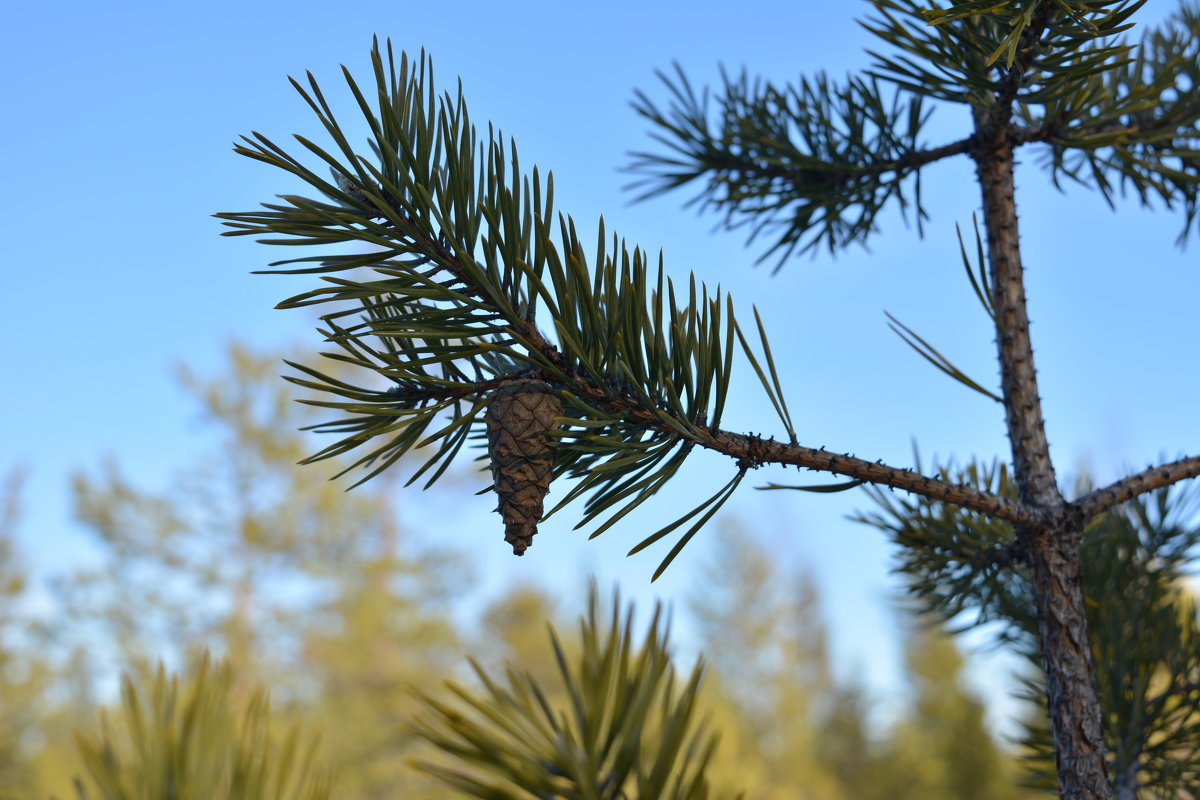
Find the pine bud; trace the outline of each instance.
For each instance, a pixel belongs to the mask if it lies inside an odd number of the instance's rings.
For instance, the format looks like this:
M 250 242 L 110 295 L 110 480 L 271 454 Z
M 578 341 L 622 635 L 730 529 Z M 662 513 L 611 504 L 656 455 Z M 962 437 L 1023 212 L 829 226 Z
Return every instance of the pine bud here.
M 350 196 L 355 200 L 366 205 L 370 205 L 370 202 L 360 186 L 356 184 L 344 173 L 336 169 L 331 167 L 331 171 L 336 185 L 338 189 Z
M 503 383 L 490 397 L 485 415 L 494 488 L 499 498 L 498 510 L 505 522 L 505 541 L 512 545 L 514 554 L 521 555 L 531 544 L 544 510 L 543 500 L 548 492 L 555 455 L 544 434 L 557 427 L 553 419 L 563 413 L 562 404 L 547 383 L 531 379 L 519 379 Z

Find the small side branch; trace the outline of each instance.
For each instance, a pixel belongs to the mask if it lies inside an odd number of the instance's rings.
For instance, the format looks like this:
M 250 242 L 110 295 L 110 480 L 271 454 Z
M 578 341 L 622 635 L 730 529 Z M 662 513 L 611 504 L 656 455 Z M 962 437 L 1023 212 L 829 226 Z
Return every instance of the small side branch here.
M 1089 126 L 1085 122 L 1073 127 L 1059 125 L 1055 120 L 1048 120 L 1039 127 L 1013 127 L 1013 144 L 1044 143 L 1054 146 L 1082 149 L 1090 149 L 1096 146 L 1095 141 L 1102 139 L 1122 144 L 1166 138 L 1169 142 L 1171 134 L 1178 133 L 1180 137 L 1189 136 L 1196 118 L 1200 113 L 1200 100 L 1182 105 L 1172 113 L 1159 118 L 1140 118 L 1132 114 L 1125 114 L 1116 120 L 1105 124 Z
M 904 490 L 935 500 L 952 504 L 1018 524 L 1028 524 L 1040 521 L 1039 515 L 1031 508 L 1014 500 L 966 485 L 954 484 L 911 471 L 856 457 L 750 435 L 732 433 L 718 429 L 710 431 L 711 438 L 699 445 L 751 464 L 772 464 L 789 465 L 843 475 L 870 483 Z
M 799 169 L 749 158 L 729 156 L 708 158 L 712 168 L 735 171 L 741 174 L 779 179 L 799 185 L 820 181 L 843 181 L 892 172 L 898 173 L 911 171 L 948 157 L 968 153 L 973 139 L 969 137 L 935 148 L 911 151 L 895 159 L 871 161 L 856 165 L 831 165 L 818 169 Z
M 1094 491 L 1077 500 L 1072 504 L 1078 511 L 1084 520 L 1089 520 L 1115 506 L 1141 495 L 1190 478 L 1200 477 L 1200 456 L 1191 456 L 1163 465 L 1149 468 L 1143 471 L 1120 480 L 1106 487 Z

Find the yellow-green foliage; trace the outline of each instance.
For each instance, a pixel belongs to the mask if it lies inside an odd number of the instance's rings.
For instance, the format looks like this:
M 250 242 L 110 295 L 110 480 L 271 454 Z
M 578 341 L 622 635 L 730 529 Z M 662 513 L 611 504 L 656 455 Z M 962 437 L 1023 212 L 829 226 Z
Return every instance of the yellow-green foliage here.
M 642 704 L 646 726 L 620 725 L 635 736 L 626 743 L 581 735 L 576 698 L 615 710 L 617 695 L 601 693 L 579 635 L 562 636 L 557 655 L 544 633 L 547 620 L 574 632 L 573 597 L 548 597 L 543 586 L 512 587 L 475 618 L 455 612 L 464 585 L 471 584 L 455 554 L 432 550 L 398 518 L 387 484 L 373 481 L 350 494 L 291 463 L 303 449 L 295 428 L 305 419 L 302 406 L 286 404 L 272 381 L 275 358 L 234 346 L 225 373 L 190 380 L 188 388 L 215 427 L 211 460 L 191 460 L 167 491 L 151 492 L 115 475 L 78 485 L 80 517 L 106 558 L 93 575 L 67 575 L 52 641 L 11 635 L 13 670 L 0 671 L 0 723 L 13 769 L 0 769 L 0 800 L 75 796 L 70 777 L 82 775 L 87 799 L 164 800 L 153 780 L 179 759 L 185 709 L 194 706 L 188 742 L 225 741 L 234 753 L 255 724 L 258 680 L 272 687 L 272 730 L 298 723 L 322 736 L 318 758 L 336 774 L 336 800 L 439 800 L 460 795 L 411 766 L 416 759 L 466 773 L 476 767 L 416 736 L 409 724 L 420 706 L 409 690 L 414 686 L 461 712 L 465 703 L 437 688 L 446 677 L 461 679 L 470 652 L 489 676 L 504 675 L 503 661 L 516 666 L 493 684 L 501 692 L 535 685 L 563 734 L 609 747 L 649 747 L 666 711 Z M 959 774 L 938 765 L 951 754 L 909 734 L 929 727 L 929 715 L 914 706 L 894 728 L 882 729 L 870 715 L 874 697 L 839 684 L 830 667 L 817 581 L 782 562 L 759 538 L 726 527 L 711 568 L 695 576 L 696 602 L 686 608 L 707 663 L 705 683 L 691 700 L 687 669 L 667 666 L 661 641 L 643 661 L 643 638 L 628 646 L 630 685 L 665 687 L 674 681 L 674 714 L 689 700 L 693 724 L 706 719 L 722 739 L 706 770 L 710 797 L 741 790 L 756 800 L 889 800 L 916 784 L 897 775 L 921 775 L 923 791 L 959 800 L 950 781 L 929 778 Z M 193 642 L 223 653 L 231 666 L 207 667 L 203 697 L 225 696 L 216 706 L 199 705 L 196 671 L 171 683 L 152 668 L 157 659 L 182 664 Z M 129 670 L 125 704 L 110 710 L 106 729 L 95 722 L 96 680 L 116 664 Z M 93 764 L 110 774 L 103 784 L 81 764 L 69 731 L 85 727 Z M 972 730 L 949 736 L 1007 761 L 972 717 Z M 977 796 L 990 798 L 1012 787 L 1009 774 L 979 775 Z M 584 705 L 584 720 L 596 730 L 618 730 L 614 717 L 597 716 Z M 594 658 L 608 653 L 607 626 L 591 628 Z M 299 747 L 293 755 L 297 776 L 307 769 L 311 747 Z M 953 699 L 957 662 L 943 675 L 947 702 Z M 14 598 L 0 594 L 0 616 L 21 611 Z M 283 590 L 297 586 L 320 588 L 297 601 Z M 279 762 L 278 734 L 262 738 L 271 744 L 270 764 Z M 40 675 L 38 682 L 4 683 L 8 675 Z M 174 717 L 155 711 L 173 693 Z M 517 783 L 489 775 L 511 797 Z M 507 751 L 531 753 L 534 744 L 506 744 Z M 130 725 L 129 696 L 143 723 Z M 244 483 L 254 489 L 245 503 L 236 489 Z M 203 754 L 186 758 L 190 769 L 200 769 Z M 159 718 L 177 720 L 160 737 Z M 485 699 L 468 679 L 464 693 Z M 139 748 L 133 732 L 141 729 L 148 743 Z M 105 765 L 105 744 L 116 762 Z M 638 663 L 651 672 L 633 676 Z
M 552 628 L 550 633 L 558 668 L 557 685 L 545 688 L 529 673 L 510 666 L 503 680 L 495 680 L 476 665 L 483 690 L 472 690 L 450 682 L 451 703 L 424 696 L 429 713 L 416 722 L 416 731 L 458 762 L 451 766 L 423 762 L 418 765 L 466 796 L 496 800 L 534 797 L 590 800 L 701 800 L 712 796 L 704 774 L 717 742 L 698 715 L 697 702 L 703 667 L 698 663 L 682 686 L 672 669 L 659 609 L 640 644 L 633 642 L 632 607 L 623 615 L 615 597 L 608 621 L 603 620 L 593 585 L 586 618 L 581 621 L 579 651 L 569 657 Z M 562 700 L 553 700 L 552 690 L 559 689 Z
M 303 742 L 296 728 L 278 742 L 271 737 L 269 705 L 265 689 L 257 688 L 243 704 L 236 703 L 233 691 L 233 671 L 227 663 L 211 664 L 207 655 L 195 661 L 184 683 L 161 668 L 147 690 L 140 690 L 128 675 L 123 678 L 122 703 L 113 714 L 101 711 L 98 730 L 77 733 L 76 740 L 87 775 L 76 783 L 81 800 L 95 796 L 107 800 L 327 800 L 331 796 L 328 778 L 314 766 L 314 742 Z

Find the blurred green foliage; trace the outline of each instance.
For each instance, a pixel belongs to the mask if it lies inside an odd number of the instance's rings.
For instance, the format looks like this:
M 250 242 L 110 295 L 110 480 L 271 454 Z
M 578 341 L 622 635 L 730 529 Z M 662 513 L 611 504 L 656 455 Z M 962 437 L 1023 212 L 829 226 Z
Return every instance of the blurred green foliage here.
M 446 709 L 465 703 L 481 720 L 499 697 L 537 686 L 568 742 L 597 742 L 584 732 L 626 730 L 613 715 L 621 693 L 592 679 L 605 654 L 623 654 L 626 698 L 637 696 L 647 732 L 678 721 L 705 722 L 720 740 L 705 770 L 712 797 L 848 799 L 893 797 L 902 768 L 926 776 L 920 786 L 932 796 L 953 796 L 948 750 L 903 744 L 931 726 L 920 705 L 885 704 L 833 676 L 816 580 L 777 561 L 759 540 L 733 525 L 697 586 L 688 613 L 707 659 L 706 680 L 693 685 L 669 660 L 664 626 L 632 628 L 593 607 L 578 634 L 558 637 L 556 651 L 545 634 L 547 621 L 563 632 L 578 629 L 560 601 L 531 586 L 514 586 L 472 615 L 454 609 L 456 556 L 415 537 L 389 503 L 386 483 L 344 491 L 310 491 L 311 471 L 292 468 L 302 443 L 295 424 L 311 411 L 280 401 L 285 390 L 272 380 L 274 358 L 231 344 L 227 371 L 209 376 L 187 374 L 185 384 L 209 424 L 214 457 L 181 466 L 181 475 L 154 491 L 124 479 L 117 468 L 76 482 L 80 517 L 99 556 L 86 569 L 60 574 L 53 583 L 54 624 L 27 611 L 22 584 L 0 599 L 0 619 L 22 633 L 3 654 L 13 668 L 0 674 L 36 676 L 35 683 L 0 684 L 0 730 L 11 730 L 0 766 L 0 797 L 77 797 L 77 777 L 92 798 L 119 797 L 136 780 L 159 780 L 170 763 L 192 770 L 193 780 L 216 780 L 218 753 L 189 751 L 216 736 L 227 745 L 223 764 L 236 765 L 249 735 L 266 747 L 268 771 L 289 745 L 281 732 L 300 726 L 320 739 L 313 763 L 328 766 L 334 799 L 443 798 L 449 791 L 414 764 L 462 771 L 464 762 L 424 741 L 413 724 L 421 710 L 412 688 Z M 1012 757 L 989 738 L 975 699 L 957 683 L 962 664 L 949 643 L 941 639 L 939 676 L 949 676 L 938 694 L 965 740 L 1004 768 L 984 776 L 980 797 L 1016 797 Z M 184 665 L 198 646 L 223 655 L 222 666 L 192 667 L 183 678 L 171 678 L 151 666 L 156 660 Z M 126 671 L 123 699 L 96 719 L 115 672 Z M 503 675 L 489 686 L 467 668 L 466 653 L 474 653 L 482 675 Z M 684 739 L 703 753 L 708 741 L 689 726 Z M 302 736 L 293 747 L 297 765 L 307 752 Z M 270 728 L 267 723 L 264 683 L 272 689 Z M 455 696 L 440 687 L 448 677 L 459 687 Z M 262 491 L 238 493 L 251 479 Z M 913 670 L 914 699 L 923 679 Z M 12 514 L 3 543 L 17 525 Z
M 161 666 L 149 686 L 139 688 L 130 677 L 123 678 L 119 713 L 114 717 L 101 710 L 98 733 L 77 733 L 77 747 L 87 775 L 75 782 L 79 800 L 140 800 L 144 798 L 170 798 L 174 800 L 268 800 L 328 800 L 330 793 L 328 776 L 316 765 L 314 740 L 306 742 L 295 728 L 280 741 L 272 736 L 267 692 L 260 686 L 240 705 L 234 698 L 232 669 L 225 661 L 214 666 L 206 655 L 194 661 L 185 682 L 168 676 Z
M 553 686 L 544 686 L 532 673 L 510 664 L 501 681 L 473 663 L 482 692 L 452 682 L 448 688 L 454 700 L 447 702 L 426 694 L 421 696 L 428 711 L 414 723 L 418 733 L 456 761 L 453 767 L 424 762 L 419 766 L 467 796 L 482 798 L 559 797 L 585 800 L 702 799 L 712 797 L 705 772 L 718 742 L 701 719 L 698 704 L 703 668 L 698 662 L 684 681 L 672 668 L 661 607 L 657 608 L 640 645 L 634 639 L 632 606 L 624 614 L 616 596 L 610 612 L 604 615 L 593 583 L 575 654 L 568 655 L 553 627 L 549 633 L 558 672 Z M 559 703 L 551 700 L 548 692 L 558 688 Z

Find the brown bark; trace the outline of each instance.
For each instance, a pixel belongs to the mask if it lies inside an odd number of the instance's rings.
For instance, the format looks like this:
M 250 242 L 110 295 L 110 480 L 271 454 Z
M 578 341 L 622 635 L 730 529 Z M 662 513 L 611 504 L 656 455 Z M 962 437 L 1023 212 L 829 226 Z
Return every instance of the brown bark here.
M 1018 524 L 1032 523 L 1040 518 L 1036 510 L 1014 500 L 968 485 L 950 483 L 939 478 L 842 453 L 764 438 L 751 434 L 740 434 L 721 429 L 697 426 L 701 436 L 697 445 L 754 465 L 777 464 L 833 473 L 880 485 L 892 487 L 979 512 Z
M 1020 252 L 1013 177 L 1014 159 L 1012 145 L 1007 136 L 1007 124 L 995 130 L 985 114 L 977 113 L 976 127 L 981 140 L 974 153 L 979 181 L 982 188 L 993 306 L 996 311 L 997 338 L 1006 420 L 1021 499 L 1041 508 L 1056 509 L 1062 505 L 1045 431 L 1032 350 Z
M 1074 505 L 1078 510 L 1085 523 L 1115 506 L 1141 495 L 1187 479 L 1200 476 L 1200 456 L 1191 456 L 1169 463 L 1149 468 L 1141 472 L 1122 479 L 1106 487 L 1094 491 L 1075 501 Z
M 1079 552 L 1082 536 L 1082 525 L 1073 529 L 1051 528 L 1026 536 L 1026 550 L 1033 572 L 1048 707 L 1061 798 L 1072 800 L 1106 800 L 1112 796 L 1102 731 L 1102 715 L 1095 683 L 1095 673 L 1086 621 Z
M 1019 541 L 1033 572 L 1042 655 L 1060 795 L 1065 800 L 1111 800 L 1102 730 L 1102 716 L 1095 681 L 1080 570 L 1080 547 L 1084 522 L 1059 494 L 1044 425 L 1030 336 L 1015 201 L 1012 127 L 1006 104 L 988 109 L 985 101 L 974 108 L 976 131 L 972 152 L 982 192 L 993 305 L 996 311 L 997 343 L 1004 405 L 1016 479 L 1022 503 L 1041 512 L 1043 519 L 1018 528 Z

